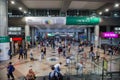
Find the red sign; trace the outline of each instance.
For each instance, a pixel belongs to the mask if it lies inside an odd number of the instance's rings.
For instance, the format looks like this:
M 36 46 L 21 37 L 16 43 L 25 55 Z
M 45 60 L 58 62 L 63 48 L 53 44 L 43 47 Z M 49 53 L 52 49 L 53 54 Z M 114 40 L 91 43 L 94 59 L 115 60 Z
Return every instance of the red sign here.
M 12 38 L 12 41 L 22 41 L 22 38 L 18 37 L 16 38 Z

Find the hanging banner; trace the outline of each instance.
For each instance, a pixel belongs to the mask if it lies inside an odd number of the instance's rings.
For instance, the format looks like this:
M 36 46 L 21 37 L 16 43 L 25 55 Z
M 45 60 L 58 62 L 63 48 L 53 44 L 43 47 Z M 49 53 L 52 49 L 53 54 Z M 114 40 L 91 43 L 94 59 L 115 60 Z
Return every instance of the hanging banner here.
M 9 36 L 0 36 L 0 43 L 5 43 L 10 42 L 10 40 Z
M 52 25 L 56 24 L 65 25 L 66 19 L 66 17 L 27 17 L 25 18 L 27 23 L 27 24 L 32 25 L 36 24 L 39 25 Z
M 96 25 L 100 23 L 100 17 L 90 17 L 84 16 L 82 17 L 66 17 L 66 25 Z
M 0 61 L 4 60 L 8 60 L 9 59 L 8 52 L 9 48 L 10 50 L 10 45 L 9 47 L 10 43 L 9 45 L 10 40 L 9 36 L 0 36 Z
M 100 23 L 100 17 L 91 16 L 93 17 L 86 16 L 82 16 L 80 17 L 26 17 L 25 20 L 26 18 L 26 23 L 30 25 L 36 25 L 34 24 L 39 25 L 52 25 L 56 24 L 59 25 L 57 24 L 62 25 L 96 25 Z

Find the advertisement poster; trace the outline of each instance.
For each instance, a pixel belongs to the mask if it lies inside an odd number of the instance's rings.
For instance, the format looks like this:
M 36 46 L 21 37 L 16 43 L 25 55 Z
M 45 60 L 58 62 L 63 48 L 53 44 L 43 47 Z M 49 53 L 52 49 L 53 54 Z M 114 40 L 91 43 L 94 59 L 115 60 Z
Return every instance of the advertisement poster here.
M 9 59 L 8 52 L 9 48 L 10 49 L 9 43 L 0 43 L 0 61 L 3 60 L 8 60 Z M 1 46 L 2 46 L 2 47 L 1 48 Z

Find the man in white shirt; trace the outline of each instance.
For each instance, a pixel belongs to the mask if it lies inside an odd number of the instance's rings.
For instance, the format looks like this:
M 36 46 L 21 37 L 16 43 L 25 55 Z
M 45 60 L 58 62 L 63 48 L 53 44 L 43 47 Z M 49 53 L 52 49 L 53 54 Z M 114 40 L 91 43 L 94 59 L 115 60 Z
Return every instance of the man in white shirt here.
M 60 65 L 63 63 L 60 62 L 54 65 L 55 69 L 55 71 L 60 72 L 61 68 L 60 70 Z

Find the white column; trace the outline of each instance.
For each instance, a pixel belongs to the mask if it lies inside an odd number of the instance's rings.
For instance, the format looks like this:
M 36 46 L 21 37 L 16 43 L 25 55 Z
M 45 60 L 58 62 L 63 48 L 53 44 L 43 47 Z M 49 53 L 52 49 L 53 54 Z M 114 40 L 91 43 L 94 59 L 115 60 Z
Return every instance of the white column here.
M 25 26 L 25 36 L 30 36 L 30 27 L 27 23 Z
M 30 44 L 30 27 L 27 23 L 25 26 L 25 35 L 26 47 L 28 50 L 28 44 Z
M 87 28 L 84 29 L 84 33 L 85 35 L 83 36 L 86 36 L 86 39 L 83 40 L 87 40 Z
M 10 43 L 9 45 L 10 40 L 7 34 L 8 22 L 8 13 L 7 0 L 0 0 L 0 61 L 7 60 L 9 59 L 8 52 L 8 51 L 10 48 Z
M 78 32 L 75 32 L 75 39 L 78 40 Z
M 99 25 L 96 25 L 94 30 L 95 36 L 95 47 L 99 46 Z
M 27 23 L 27 25 L 25 25 L 25 38 L 27 42 L 30 42 L 30 27 Z

